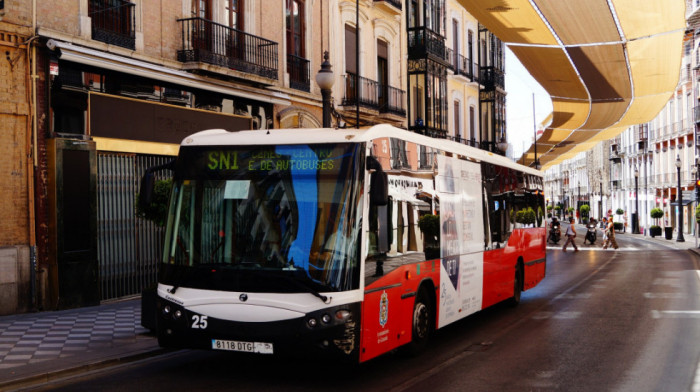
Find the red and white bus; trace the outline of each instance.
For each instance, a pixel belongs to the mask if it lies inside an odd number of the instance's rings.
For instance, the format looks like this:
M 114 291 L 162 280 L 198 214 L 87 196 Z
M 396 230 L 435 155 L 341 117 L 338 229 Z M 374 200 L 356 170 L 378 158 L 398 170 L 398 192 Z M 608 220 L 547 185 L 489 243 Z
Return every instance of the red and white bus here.
M 426 137 L 382 124 L 364 130 L 342 129 L 307 129 L 228 132 L 221 130 L 202 131 L 183 140 L 175 165 L 167 224 L 163 262 L 159 267 L 157 334 L 161 346 L 293 355 L 307 353 L 363 362 L 401 346 L 416 352 L 424 347 L 431 332 L 506 299 L 517 305 L 522 292 L 535 286 L 546 276 L 543 181 L 540 172 L 514 163 L 507 158 L 454 142 Z

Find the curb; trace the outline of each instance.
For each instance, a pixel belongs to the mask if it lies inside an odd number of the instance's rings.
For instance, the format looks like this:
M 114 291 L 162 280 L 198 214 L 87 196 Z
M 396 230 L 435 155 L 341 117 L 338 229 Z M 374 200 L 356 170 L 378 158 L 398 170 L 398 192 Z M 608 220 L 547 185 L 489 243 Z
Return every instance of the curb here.
M 25 377 L 20 376 L 15 380 L 0 381 L 0 391 L 12 391 L 37 386 L 64 379 L 111 367 L 135 362 L 176 351 L 171 349 L 162 348 L 157 346 L 152 349 L 141 350 L 134 353 L 129 353 L 86 363 L 79 364 L 60 369 L 51 370 L 44 372 L 32 374 Z

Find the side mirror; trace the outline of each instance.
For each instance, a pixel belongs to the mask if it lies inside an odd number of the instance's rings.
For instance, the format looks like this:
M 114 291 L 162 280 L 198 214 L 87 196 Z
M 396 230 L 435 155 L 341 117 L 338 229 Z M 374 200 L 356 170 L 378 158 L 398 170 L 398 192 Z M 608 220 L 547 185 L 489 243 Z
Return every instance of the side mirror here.
M 380 206 L 384 206 L 388 204 L 388 175 L 382 171 L 378 171 L 371 173 L 370 178 L 370 203 L 374 205 Z
M 144 210 L 152 203 L 155 184 L 155 177 L 154 172 L 162 170 L 174 170 L 176 161 L 174 159 L 161 165 L 151 167 L 146 170 L 141 180 L 139 195 L 138 199 L 139 209 Z
M 378 206 L 383 206 L 388 204 L 388 176 L 383 170 L 381 165 L 377 159 L 373 156 L 367 156 L 366 169 L 372 171 L 370 175 L 370 204 Z
M 144 174 L 141 180 L 139 196 L 138 201 L 140 210 L 145 210 L 152 202 L 155 183 L 155 177 L 152 171 L 147 170 Z

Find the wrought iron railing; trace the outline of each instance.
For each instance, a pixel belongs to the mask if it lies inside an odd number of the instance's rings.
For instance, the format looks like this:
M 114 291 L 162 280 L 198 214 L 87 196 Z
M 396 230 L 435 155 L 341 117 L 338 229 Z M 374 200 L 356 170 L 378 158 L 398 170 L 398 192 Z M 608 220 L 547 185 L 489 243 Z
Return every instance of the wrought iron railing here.
M 505 80 L 503 71 L 492 66 L 490 67 L 482 67 L 480 70 L 480 74 L 479 79 L 482 85 L 484 85 L 486 89 L 499 87 L 504 88 Z
M 455 75 L 460 75 L 464 76 L 474 82 L 474 65 L 471 61 L 471 59 L 467 58 L 460 54 L 455 52 L 451 49 L 446 49 L 449 70 L 450 69 L 453 71 Z
M 182 49 L 177 52 L 178 61 L 185 62 L 203 62 L 265 77 L 271 79 L 278 79 L 278 43 L 237 30 L 230 27 L 197 17 L 197 18 L 178 19 L 182 27 L 181 31 Z
M 380 113 L 388 113 L 405 116 L 406 112 L 403 104 L 404 100 L 405 91 L 397 88 L 386 85 L 380 85 L 378 90 L 379 94 L 378 99 Z
M 135 4 L 124 0 L 90 0 L 88 13 L 91 19 L 91 29 L 92 39 L 114 45 L 130 49 L 135 49 Z
M 343 75 L 345 88 L 345 91 L 342 103 L 343 106 L 352 106 L 359 105 L 374 108 L 378 108 L 378 82 L 363 77 L 359 77 L 355 74 L 347 73 L 349 74 Z
M 345 89 L 343 99 L 341 103 L 342 106 L 354 106 L 358 104 L 362 106 L 377 110 L 381 113 L 389 113 L 404 116 L 406 112 L 403 102 L 404 102 L 405 91 L 388 85 L 381 84 L 376 81 L 349 73 L 343 76 Z
M 287 68 L 290 80 L 290 87 L 299 90 L 309 92 L 310 90 L 310 61 L 301 57 L 291 54 L 287 54 Z
M 408 52 L 409 58 L 422 58 L 426 56 L 430 56 L 442 62 L 447 62 L 447 49 L 445 46 L 445 38 L 442 36 L 425 27 L 408 28 Z

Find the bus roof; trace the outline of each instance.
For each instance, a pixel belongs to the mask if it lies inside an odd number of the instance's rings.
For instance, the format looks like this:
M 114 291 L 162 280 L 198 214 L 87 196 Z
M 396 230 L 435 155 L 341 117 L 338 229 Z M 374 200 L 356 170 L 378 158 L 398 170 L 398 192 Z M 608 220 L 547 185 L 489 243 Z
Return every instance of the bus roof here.
M 484 161 L 507 167 L 538 176 L 543 176 L 542 172 L 516 163 L 506 157 L 483 150 L 445 139 L 432 138 L 385 124 L 382 124 L 363 129 L 302 128 L 286 129 L 254 130 L 231 132 L 221 129 L 212 129 L 196 133 L 185 138 L 180 145 L 184 147 L 195 146 L 251 145 L 311 144 L 324 143 L 358 143 L 367 142 L 378 138 L 391 137 L 469 157 L 479 161 Z

